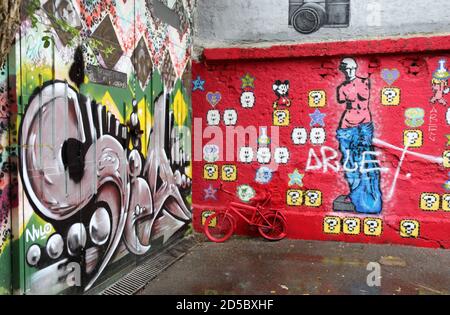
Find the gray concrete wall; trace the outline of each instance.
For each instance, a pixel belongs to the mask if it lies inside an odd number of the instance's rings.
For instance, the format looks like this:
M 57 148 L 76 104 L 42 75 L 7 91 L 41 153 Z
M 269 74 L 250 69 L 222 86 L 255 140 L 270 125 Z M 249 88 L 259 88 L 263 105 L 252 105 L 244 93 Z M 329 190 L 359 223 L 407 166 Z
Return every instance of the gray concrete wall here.
M 293 43 L 330 41 L 399 36 L 406 36 L 418 34 L 439 34 L 450 33 L 450 0 L 351 0 L 351 19 L 349 28 L 323 28 L 315 33 L 308 35 L 301 34 L 288 26 L 288 16 L 289 0 L 198 0 L 198 5 L 196 17 L 196 39 L 195 43 L 198 49 L 202 47 L 223 47 L 240 45 L 259 46 L 288 42 Z

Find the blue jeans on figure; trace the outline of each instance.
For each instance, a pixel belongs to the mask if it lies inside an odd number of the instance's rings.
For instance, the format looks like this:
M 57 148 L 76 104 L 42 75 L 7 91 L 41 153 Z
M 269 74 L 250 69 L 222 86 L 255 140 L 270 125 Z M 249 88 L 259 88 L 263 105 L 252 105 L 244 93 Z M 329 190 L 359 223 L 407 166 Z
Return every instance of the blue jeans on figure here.
M 374 152 L 372 141 L 374 132 L 374 128 L 373 123 L 365 123 L 353 128 L 337 129 L 337 139 L 339 143 L 342 156 L 341 164 L 344 166 L 345 178 L 349 185 L 350 191 L 349 196 L 355 208 L 356 212 L 368 214 L 379 214 L 382 209 L 382 195 L 380 187 L 380 177 L 379 164 L 374 162 L 366 162 L 362 165 L 364 152 L 368 152 L 365 154 L 365 161 L 376 160 L 375 156 L 369 152 Z

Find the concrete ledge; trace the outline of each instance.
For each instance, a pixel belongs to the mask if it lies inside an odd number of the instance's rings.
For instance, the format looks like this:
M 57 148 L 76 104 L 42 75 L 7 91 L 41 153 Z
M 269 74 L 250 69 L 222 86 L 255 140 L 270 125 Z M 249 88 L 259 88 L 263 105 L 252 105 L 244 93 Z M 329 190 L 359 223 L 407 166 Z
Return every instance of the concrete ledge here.
M 348 55 L 388 54 L 403 53 L 424 53 L 450 50 L 450 35 L 441 36 L 400 38 L 379 39 L 336 42 L 329 42 L 311 43 L 288 45 L 276 45 L 265 48 L 206 48 L 203 52 L 203 60 L 207 62 L 212 62 L 242 60 L 297 58 L 312 57 L 324 57 Z

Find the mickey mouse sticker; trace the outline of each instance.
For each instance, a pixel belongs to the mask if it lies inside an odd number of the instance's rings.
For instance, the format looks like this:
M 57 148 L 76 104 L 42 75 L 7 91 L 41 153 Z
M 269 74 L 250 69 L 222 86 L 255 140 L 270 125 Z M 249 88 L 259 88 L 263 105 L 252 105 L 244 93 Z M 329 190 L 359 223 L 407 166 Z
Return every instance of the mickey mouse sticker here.
M 283 83 L 281 80 L 277 80 L 273 85 L 273 90 L 276 96 L 277 96 L 277 100 L 275 100 L 273 104 L 273 108 L 276 109 L 281 106 L 283 106 L 290 107 L 291 103 L 291 101 L 289 97 L 289 80 L 285 80 Z

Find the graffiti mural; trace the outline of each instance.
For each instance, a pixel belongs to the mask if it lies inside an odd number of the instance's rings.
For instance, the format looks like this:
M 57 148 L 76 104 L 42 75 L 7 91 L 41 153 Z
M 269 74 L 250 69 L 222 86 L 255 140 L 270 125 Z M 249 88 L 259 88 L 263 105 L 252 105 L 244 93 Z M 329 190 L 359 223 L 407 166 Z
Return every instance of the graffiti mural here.
M 88 291 L 125 265 L 136 264 L 141 258 L 153 253 L 173 238 L 182 236 L 191 221 L 191 124 L 190 75 L 190 54 L 192 38 L 192 11 L 195 5 L 192 1 L 177 1 L 174 11 L 183 27 L 174 28 L 153 10 L 151 1 L 120 1 L 48 0 L 41 2 L 42 6 L 22 23 L 20 36 L 11 53 L 10 65 L 17 68 L 17 77 L 10 76 L 17 84 L 18 104 L 17 108 L 16 145 L 19 158 L 18 170 L 11 169 L 5 150 L 1 150 L 3 170 L 20 175 L 17 214 L 17 233 L 13 233 L 16 247 L 9 249 L 23 251 L 20 271 L 13 275 L 18 285 L 14 290 L 30 294 L 68 294 Z M 11 229 L 7 209 L 0 211 L 2 240 L 0 260 Z M 2 206 L 9 205 L 2 196 L 8 196 L 7 181 L 0 175 Z M 6 97 L 2 70 L 0 98 Z M 7 132 L 8 123 L 2 123 L 2 131 Z
M 10 127 L 10 109 L 6 106 L 9 103 L 7 65 L 6 61 L 0 67 L 0 155 L 0 200 L 1 204 L 0 209 L 0 264 L 3 268 L 0 268 L 0 294 L 7 294 L 11 292 L 11 276 L 10 272 L 12 263 L 11 258 L 11 208 L 15 206 L 16 195 L 14 196 L 15 190 L 13 187 L 13 176 L 10 174 L 16 171 L 16 167 L 11 158 L 15 155 L 15 151 L 11 149 L 9 138 L 11 130 Z
M 252 192 L 271 191 L 271 207 L 282 211 L 289 224 L 288 238 L 378 243 L 393 243 L 431 247 L 450 248 L 450 235 L 445 231 L 450 224 L 449 170 L 450 166 L 449 134 L 448 85 L 448 54 L 410 55 L 363 55 L 342 57 L 341 43 L 328 43 L 322 47 L 327 54 L 317 59 L 315 55 L 321 48 L 321 43 L 307 58 L 277 58 L 278 47 L 273 49 L 271 57 L 264 60 L 254 59 L 248 55 L 266 54 L 266 50 L 243 49 L 241 57 L 246 61 L 215 60 L 214 48 L 203 55 L 214 60 L 214 68 L 209 67 L 209 59 L 194 64 L 194 76 L 208 83 L 208 89 L 220 97 L 220 103 L 210 109 L 207 93 L 197 90 L 193 95 L 195 129 L 194 138 L 199 152 L 206 150 L 208 159 L 194 159 L 193 171 L 204 175 L 193 188 L 194 205 L 193 225 L 198 232 L 203 232 L 202 218 L 236 199 L 218 189 L 213 198 L 198 198 L 205 195 L 209 186 L 236 192 L 237 199 L 251 202 Z M 242 95 L 242 78 L 251 77 L 253 99 L 258 100 L 251 106 L 244 106 L 236 99 Z M 234 110 L 238 118 L 235 125 L 222 124 L 223 107 Z M 252 235 L 252 231 L 238 223 L 238 233 Z M 349 51 L 359 48 L 360 42 L 349 43 Z M 223 170 L 230 172 L 231 180 L 224 176 Z M 257 141 L 263 136 L 270 141 Z M 300 51 L 309 46 L 298 45 Z

